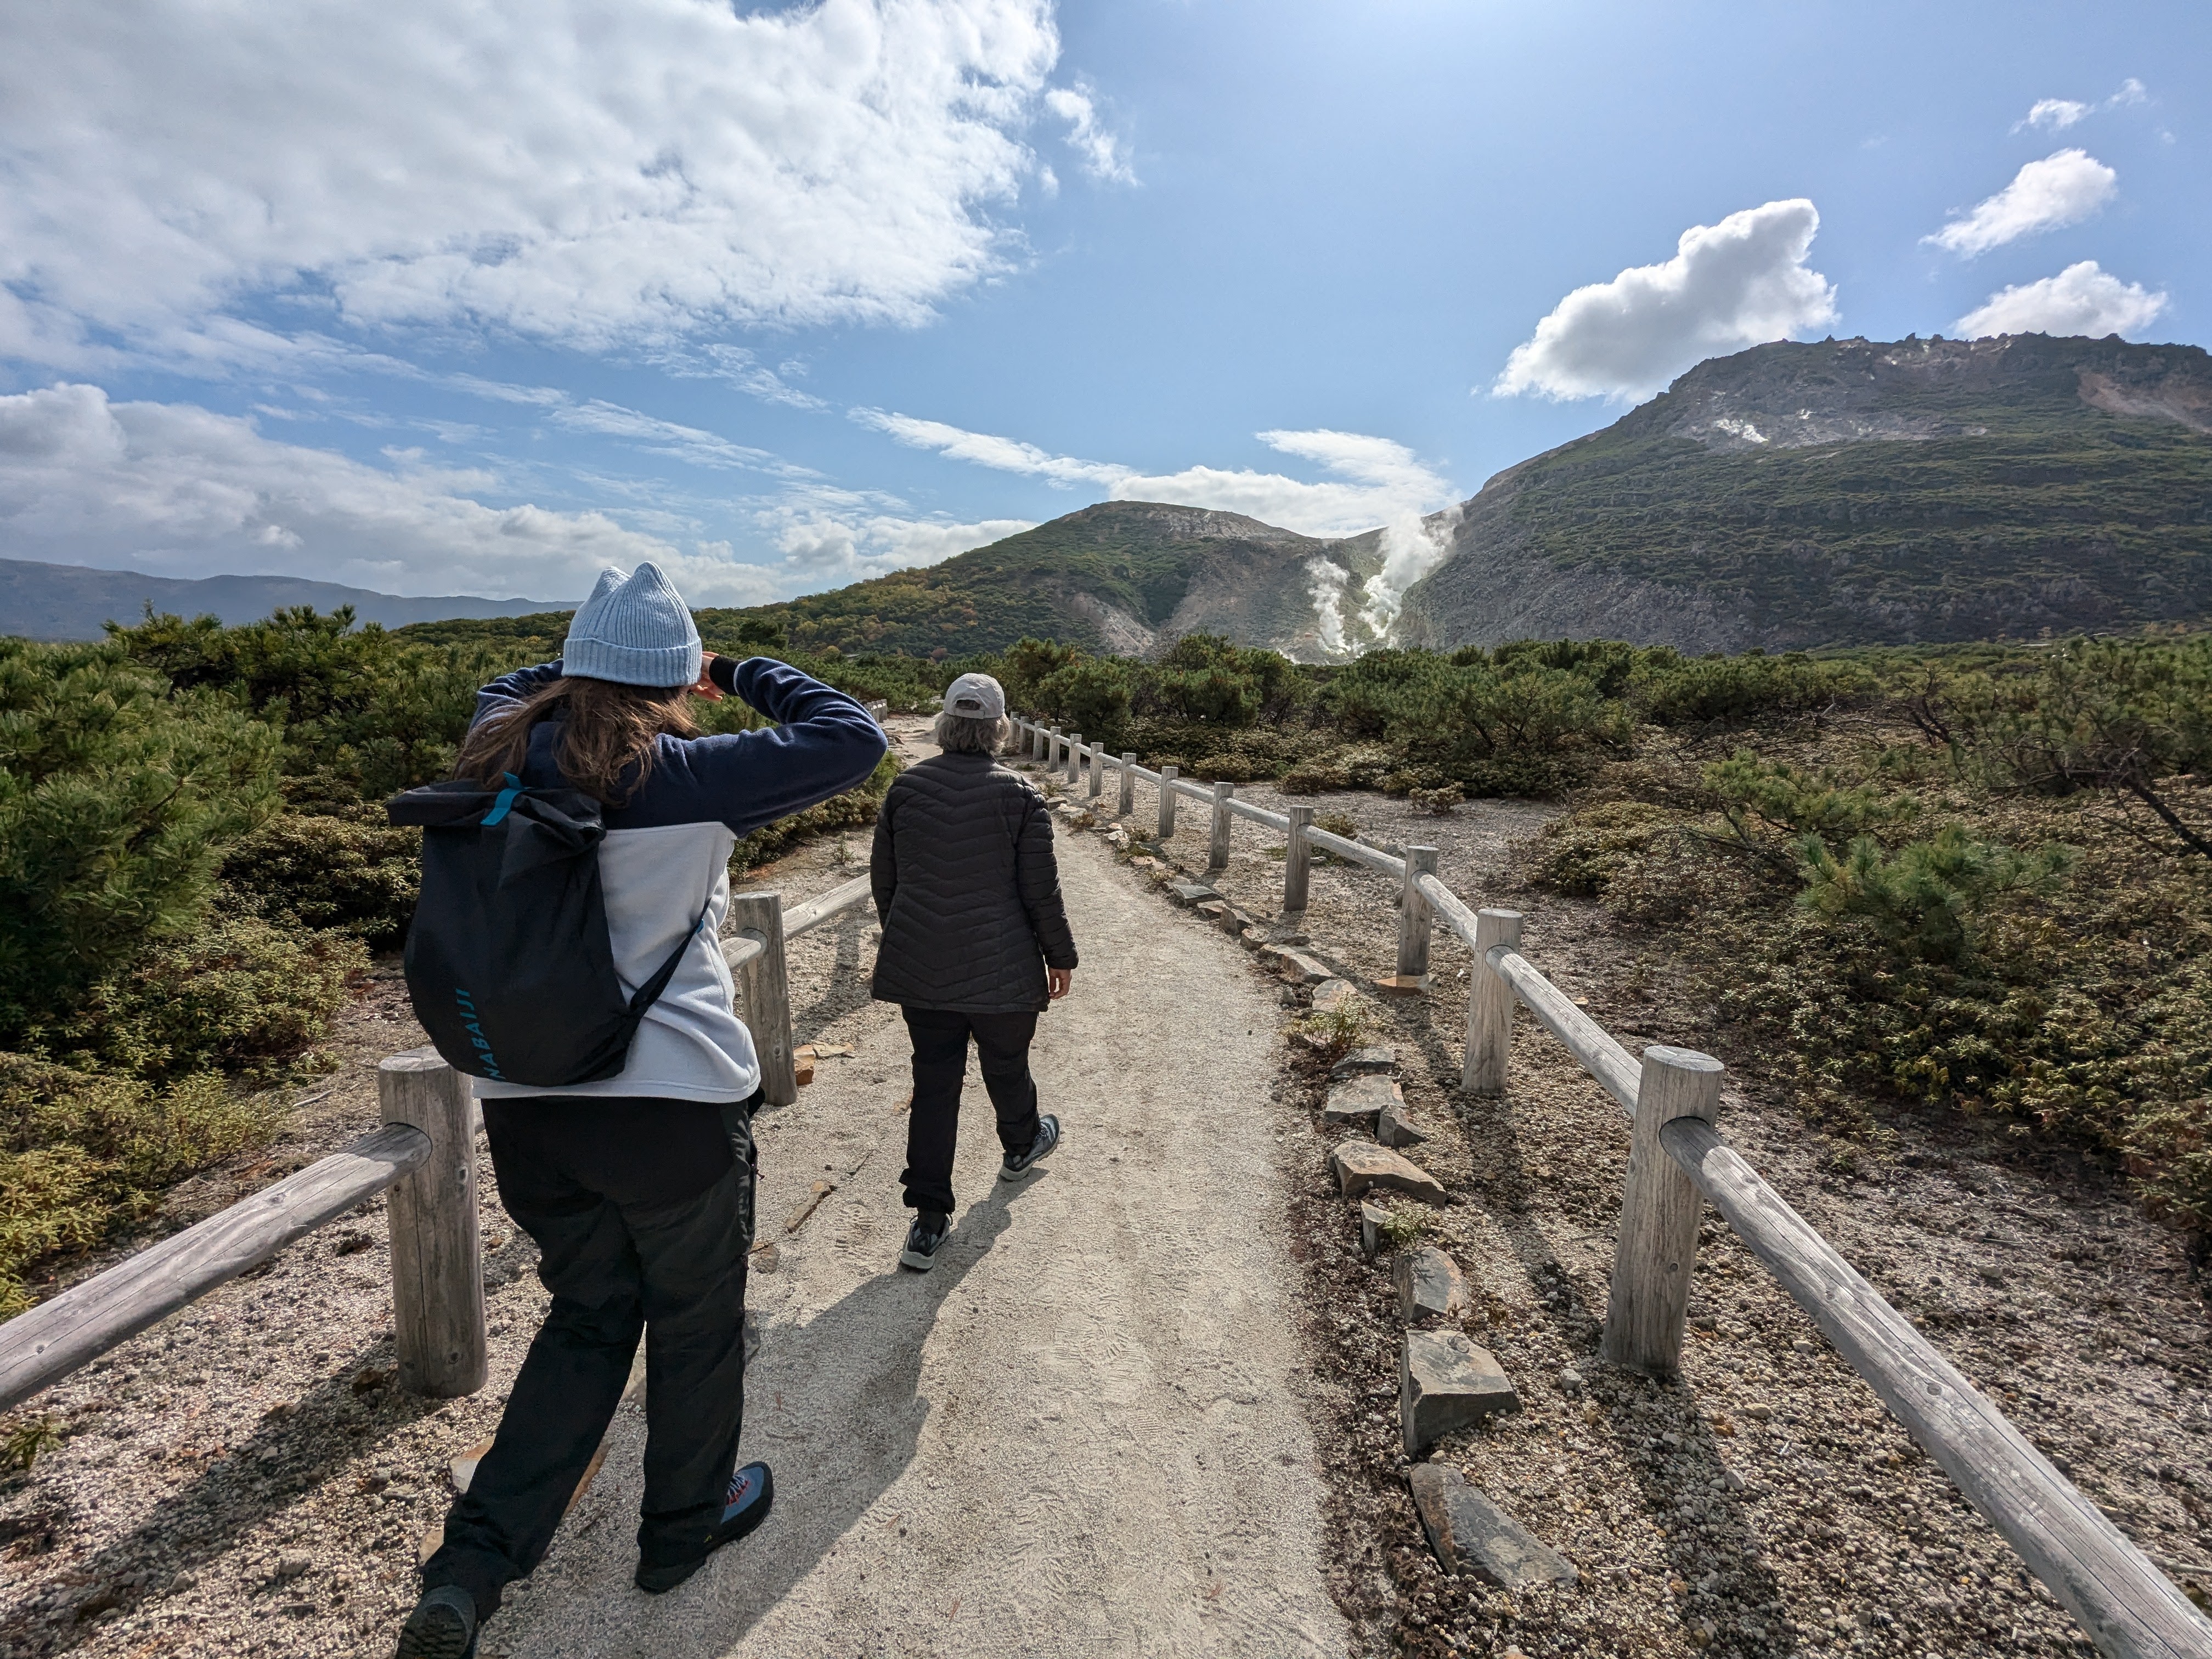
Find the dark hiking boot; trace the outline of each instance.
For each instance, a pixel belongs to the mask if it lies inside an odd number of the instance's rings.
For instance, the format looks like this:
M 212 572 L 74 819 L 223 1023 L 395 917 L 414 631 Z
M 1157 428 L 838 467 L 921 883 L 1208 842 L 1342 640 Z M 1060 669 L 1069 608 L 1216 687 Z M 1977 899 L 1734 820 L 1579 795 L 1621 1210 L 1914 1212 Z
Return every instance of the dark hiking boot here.
M 708 1537 L 705 1548 L 696 1554 L 668 1561 L 650 1561 L 641 1555 L 633 1582 L 640 1589 L 654 1595 L 675 1588 L 692 1576 L 714 1550 L 747 1536 L 766 1519 L 774 1500 L 772 1472 L 763 1462 L 742 1466 L 732 1474 L 721 1516 Z
M 1018 1158 L 1010 1154 L 1006 1157 L 999 1173 L 1000 1181 L 1016 1182 L 1028 1179 L 1035 1171 L 1038 1164 L 1055 1149 L 1060 1139 L 1060 1126 L 1056 1115 L 1048 1114 L 1040 1117 L 1038 1131 L 1030 1147 Z
M 473 1659 L 477 1651 L 477 1616 L 475 1601 L 469 1592 L 456 1586 L 443 1586 L 426 1591 L 409 1617 L 398 1638 L 394 1659 Z
M 901 1266 L 921 1272 L 927 1272 L 933 1267 L 939 1252 L 950 1233 L 951 1224 L 949 1216 L 942 1212 L 926 1211 L 918 1212 L 910 1227 L 900 1260 Z

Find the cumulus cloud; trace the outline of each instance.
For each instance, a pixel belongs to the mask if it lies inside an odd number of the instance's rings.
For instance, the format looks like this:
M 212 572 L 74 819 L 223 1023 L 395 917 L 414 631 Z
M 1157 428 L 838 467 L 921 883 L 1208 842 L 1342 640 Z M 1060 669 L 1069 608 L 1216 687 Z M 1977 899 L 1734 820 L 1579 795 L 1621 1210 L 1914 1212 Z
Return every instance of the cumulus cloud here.
M 1043 96 L 1048 108 L 1068 125 L 1066 141 L 1088 173 L 1103 180 L 1128 185 L 1139 183 L 1121 139 L 1098 122 L 1095 90 L 1080 80 L 1072 88 L 1051 88 Z
M 747 507 L 753 524 L 781 556 L 765 563 L 743 562 L 655 486 L 623 523 L 608 513 L 485 504 L 478 496 L 502 494 L 502 479 L 482 471 L 430 466 L 419 449 L 387 449 L 385 467 L 264 436 L 251 422 L 187 404 L 112 401 L 98 386 L 69 383 L 0 398 L 0 533 L 15 556 L 187 576 L 223 573 L 302 575 L 404 594 L 463 592 L 556 600 L 580 596 L 605 565 L 659 562 L 694 604 L 750 605 L 921 565 L 1031 526 L 1027 520 L 961 521 L 913 514 L 894 498 L 856 495 L 799 477 Z M 623 497 L 623 480 L 594 479 L 603 500 Z M 617 406 L 582 404 L 566 411 L 596 419 Z
M 2025 164 L 2008 185 L 1971 210 L 1960 214 L 1922 240 L 1970 258 L 2027 235 L 2071 225 L 2088 217 L 2112 199 L 2117 190 L 2117 172 L 2076 148 L 2060 150 L 2041 160 Z
M 2003 289 L 1955 324 L 1956 331 L 1965 338 L 2036 332 L 2056 336 L 2130 335 L 2148 325 L 2161 313 L 2169 301 L 2167 294 L 2150 291 L 2103 271 L 2094 260 L 2072 264 L 2054 276 Z
M 1680 235 L 1675 257 L 1661 264 L 1626 269 L 1612 280 L 1575 289 L 1539 323 L 1531 338 L 1515 349 L 1491 391 L 1499 396 L 1534 393 L 1559 400 L 1600 396 L 1627 400 L 1649 397 L 1683 370 L 1705 357 L 1787 337 L 1835 320 L 1835 289 L 1805 263 L 1820 221 L 1813 202 L 1797 198 L 1730 214 L 1716 226 L 1693 226 Z
M 1327 430 L 1272 430 L 1255 434 L 1271 448 L 1316 464 L 1329 477 L 1313 482 L 1275 472 L 1194 465 L 1170 473 L 1146 473 L 1128 465 L 1057 455 L 1028 442 L 882 410 L 854 410 L 854 418 L 885 433 L 899 442 L 994 469 L 1045 478 L 1057 484 L 1085 483 L 1104 487 L 1110 499 L 1156 501 L 1239 513 L 1303 533 L 1328 538 L 1352 534 L 1443 506 L 1454 499 L 1453 486 L 1401 444 L 1380 437 Z
M 585 349 L 735 323 L 911 322 L 1001 262 L 990 205 L 1012 198 L 1036 162 L 1021 139 L 1059 51 L 1050 0 L 838 0 L 769 11 L 709 0 L 573 0 L 454 7 L 430 0 L 336 0 L 304 9 L 149 0 L 125 12 L 86 5 L 17 8 L 0 78 L 0 352 L 33 361 L 94 360 L 116 339 L 181 358 L 281 351 L 282 339 L 224 311 L 270 295 L 359 325 L 492 325 Z

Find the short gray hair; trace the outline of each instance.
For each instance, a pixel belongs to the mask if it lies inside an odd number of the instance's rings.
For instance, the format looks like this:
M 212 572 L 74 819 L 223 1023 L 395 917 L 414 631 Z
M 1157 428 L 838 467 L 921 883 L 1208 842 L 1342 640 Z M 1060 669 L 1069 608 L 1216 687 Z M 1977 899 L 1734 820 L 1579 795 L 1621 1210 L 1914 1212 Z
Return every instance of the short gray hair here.
M 963 716 L 947 712 L 939 714 L 935 723 L 934 738 L 940 750 L 948 753 L 974 753 L 994 756 L 1004 747 L 1011 733 L 1011 721 L 1006 718 L 988 719 Z

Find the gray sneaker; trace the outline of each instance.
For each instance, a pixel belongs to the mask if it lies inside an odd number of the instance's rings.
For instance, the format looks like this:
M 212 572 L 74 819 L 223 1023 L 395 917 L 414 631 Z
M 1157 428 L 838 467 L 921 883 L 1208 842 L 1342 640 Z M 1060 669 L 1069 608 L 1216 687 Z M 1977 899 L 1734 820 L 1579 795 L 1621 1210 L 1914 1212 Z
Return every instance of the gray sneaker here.
M 1060 1126 L 1056 1115 L 1047 1114 L 1040 1118 L 1038 1131 L 1030 1147 L 1018 1157 L 1007 1155 L 999 1173 L 1000 1181 L 1013 1182 L 1024 1181 L 1035 1173 L 1037 1164 L 1055 1149 L 1060 1140 Z
M 951 1218 L 943 1212 L 920 1212 L 912 1223 L 900 1260 L 900 1266 L 919 1272 L 928 1272 L 933 1267 L 938 1254 L 951 1230 Z

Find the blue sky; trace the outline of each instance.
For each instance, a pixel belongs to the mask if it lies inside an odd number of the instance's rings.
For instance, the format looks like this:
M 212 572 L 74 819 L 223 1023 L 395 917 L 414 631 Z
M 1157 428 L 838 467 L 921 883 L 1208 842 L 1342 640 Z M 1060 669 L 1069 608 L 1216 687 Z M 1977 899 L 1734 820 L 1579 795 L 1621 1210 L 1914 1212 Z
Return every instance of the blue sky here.
M 780 598 L 933 560 L 1111 495 L 1224 506 L 1320 534 L 1393 524 L 1418 574 L 1420 516 L 1472 493 L 1495 470 L 1607 422 L 1698 358 L 1768 337 L 2048 331 L 2199 343 L 2208 338 L 2212 14 L 2196 5 L 1247 3 L 1219 0 L 834 0 L 806 9 L 628 0 L 454 9 L 424 0 L 245 9 L 147 0 L 128 19 L 100 8 L 13 7 L 0 103 L 0 554 L 185 574 L 276 570 L 393 591 L 573 598 L 600 564 L 659 558 L 698 603 Z

